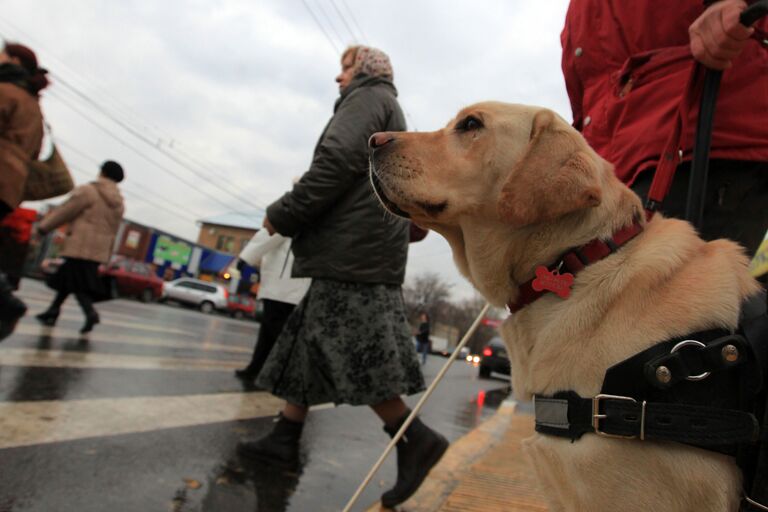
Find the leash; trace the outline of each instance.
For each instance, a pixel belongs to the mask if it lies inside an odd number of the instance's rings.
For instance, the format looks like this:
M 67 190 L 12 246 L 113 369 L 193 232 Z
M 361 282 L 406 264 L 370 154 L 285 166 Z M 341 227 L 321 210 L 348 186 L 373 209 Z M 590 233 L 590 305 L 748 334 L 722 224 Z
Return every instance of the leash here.
M 701 228 L 709 164 L 709 156 L 715 107 L 723 72 L 719 70 L 707 69 L 704 75 L 702 93 L 693 155 L 685 217 L 689 221 L 697 228 Z M 743 26 L 749 27 L 768 13 L 768 1 L 762 0 L 751 5 L 741 13 L 739 20 Z
M 486 303 L 470 327 L 449 358 L 402 425 L 371 469 L 343 510 L 343 512 L 349 512 L 382 464 L 386 458 L 401 438 L 416 416 L 443 378 L 448 369 L 454 361 L 461 350 L 466 344 L 479 325 L 491 305 Z
M 676 169 L 683 159 L 683 145 L 690 114 L 695 108 L 696 101 L 699 100 L 699 112 L 693 150 L 693 158 L 688 190 L 685 219 L 691 222 L 697 229 L 701 228 L 708 170 L 714 114 L 720 83 L 722 79 L 722 71 L 709 69 L 694 61 L 675 119 L 674 125 L 660 158 L 646 201 L 646 215 L 649 219 L 660 208 L 671 187 Z M 759 0 L 751 5 L 741 13 L 739 20 L 742 25 L 749 27 L 768 14 L 768 0 Z

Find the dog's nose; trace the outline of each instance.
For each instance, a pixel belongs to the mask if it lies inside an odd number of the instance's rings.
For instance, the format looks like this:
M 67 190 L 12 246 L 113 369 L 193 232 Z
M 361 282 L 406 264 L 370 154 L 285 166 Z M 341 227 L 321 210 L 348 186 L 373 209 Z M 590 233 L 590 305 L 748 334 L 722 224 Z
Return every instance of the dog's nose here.
M 368 144 L 370 149 L 378 149 L 395 140 L 394 136 L 388 132 L 377 132 L 372 135 L 369 139 Z

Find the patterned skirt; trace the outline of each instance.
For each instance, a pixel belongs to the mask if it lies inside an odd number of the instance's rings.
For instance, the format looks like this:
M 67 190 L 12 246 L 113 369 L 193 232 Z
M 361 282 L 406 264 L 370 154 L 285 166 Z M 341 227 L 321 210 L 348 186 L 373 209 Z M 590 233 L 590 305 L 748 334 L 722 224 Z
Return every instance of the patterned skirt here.
M 405 315 L 401 289 L 398 285 L 366 284 L 314 279 L 307 294 L 290 316 L 259 376 L 257 384 L 293 404 L 307 406 L 331 402 L 336 404 L 371 405 L 402 395 L 411 395 L 424 390 L 424 380 Z

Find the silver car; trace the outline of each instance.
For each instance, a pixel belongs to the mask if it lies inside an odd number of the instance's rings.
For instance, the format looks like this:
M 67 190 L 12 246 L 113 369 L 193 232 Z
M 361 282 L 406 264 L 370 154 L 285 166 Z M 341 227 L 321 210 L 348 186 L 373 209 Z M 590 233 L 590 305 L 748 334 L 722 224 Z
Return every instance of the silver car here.
M 225 287 L 216 283 L 208 282 L 190 278 L 181 278 L 165 283 L 163 290 L 163 300 L 171 300 L 186 304 L 195 305 L 204 313 L 212 313 L 215 309 L 223 310 L 227 309 L 228 293 Z

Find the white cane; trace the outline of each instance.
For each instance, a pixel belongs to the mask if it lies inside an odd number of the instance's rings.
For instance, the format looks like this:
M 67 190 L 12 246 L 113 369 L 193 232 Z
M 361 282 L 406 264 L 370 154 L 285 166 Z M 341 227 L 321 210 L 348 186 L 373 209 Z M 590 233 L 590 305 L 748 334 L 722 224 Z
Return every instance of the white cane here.
M 371 469 L 343 510 L 343 512 L 349 512 L 358 499 L 365 488 L 391 451 L 395 446 L 420 410 L 442 379 L 450 366 L 477 328 L 480 322 L 485 315 L 490 306 L 487 302 L 470 327 L 449 358 L 421 398 L 418 402 L 388 445 L 380 457 Z

